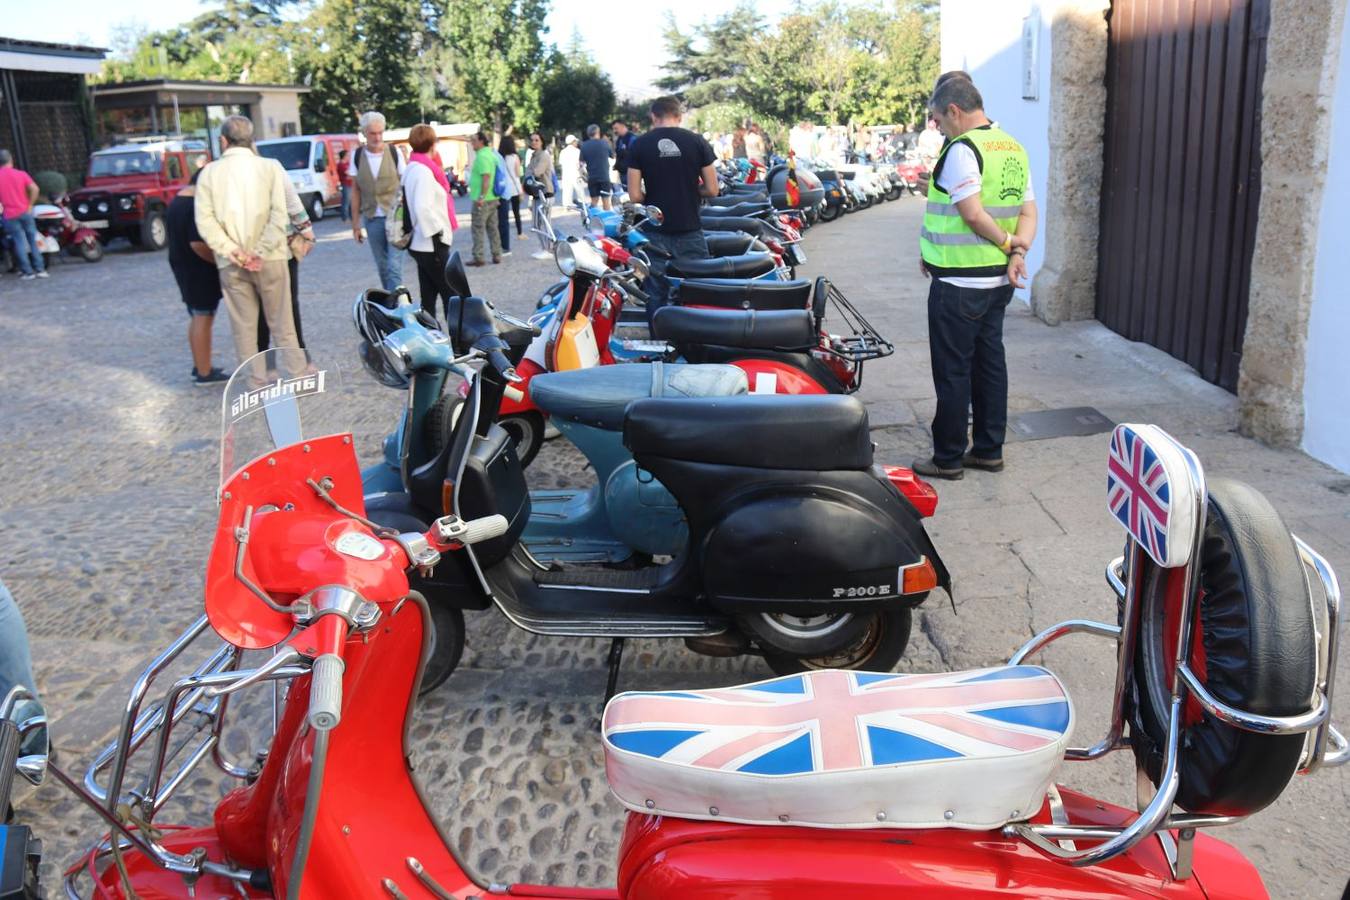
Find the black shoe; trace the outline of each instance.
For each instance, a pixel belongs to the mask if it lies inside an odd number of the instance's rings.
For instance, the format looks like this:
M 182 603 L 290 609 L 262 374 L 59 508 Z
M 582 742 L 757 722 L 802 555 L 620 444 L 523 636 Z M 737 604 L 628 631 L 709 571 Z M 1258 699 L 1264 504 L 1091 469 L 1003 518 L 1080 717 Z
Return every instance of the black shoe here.
M 207 375 L 203 376 L 197 373 L 194 368 L 192 377 L 194 385 L 207 385 L 225 382 L 229 380 L 230 375 L 226 373 L 220 368 L 213 367 Z
M 924 460 L 915 460 L 911 467 L 914 472 L 922 476 L 932 478 L 939 478 L 949 480 L 961 480 L 964 476 L 964 469 L 960 467 L 948 468 L 940 466 L 931 457 Z
M 980 469 L 991 472 L 1000 472 L 1004 467 L 1004 462 L 1002 458 L 983 458 L 977 457 L 971 454 L 966 454 L 963 459 L 963 465 L 966 467 Z

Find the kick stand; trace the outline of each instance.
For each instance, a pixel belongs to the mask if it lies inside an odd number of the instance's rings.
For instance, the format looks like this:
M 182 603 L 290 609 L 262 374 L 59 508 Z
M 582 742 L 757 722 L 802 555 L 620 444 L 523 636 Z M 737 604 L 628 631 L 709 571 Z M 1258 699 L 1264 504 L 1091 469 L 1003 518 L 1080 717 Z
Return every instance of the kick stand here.
M 608 677 L 604 703 L 608 702 L 615 694 L 622 657 L 625 639 L 621 637 L 612 638 L 611 646 L 608 657 Z

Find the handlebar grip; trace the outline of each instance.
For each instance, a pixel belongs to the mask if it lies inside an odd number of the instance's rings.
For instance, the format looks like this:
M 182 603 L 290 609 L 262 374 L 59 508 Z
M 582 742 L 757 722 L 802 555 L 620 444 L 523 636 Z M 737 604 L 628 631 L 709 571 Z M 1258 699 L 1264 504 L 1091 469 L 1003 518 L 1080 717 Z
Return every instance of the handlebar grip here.
M 499 514 L 470 520 L 464 523 L 464 533 L 457 539 L 463 544 L 470 545 L 498 537 L 506 533 L 509 528 L 509 521 L 503 516 Z
M 643 304 L 647 304 L 650 299 L 649 295 L 637 286 L 636 282 L 631 279 L 623 279 L 623 286 L 626 291 Z
M 507 384 L 504 389 L 503 394 L 506 399 L 519 403 L 525 401 L 525 393 L 519 389 Z
M 309 724 L 317 731 L 329 731 L 337 726 L 341 718 L 342 684 L 345 664 L 341 656 L 334 654 L 324 654 L 315 659 L 312 669 L 308 717 Z
M 10 719 L 0 719 L 0 810 L 9 803 L 21 742 L 21 737 L 17 724 Z

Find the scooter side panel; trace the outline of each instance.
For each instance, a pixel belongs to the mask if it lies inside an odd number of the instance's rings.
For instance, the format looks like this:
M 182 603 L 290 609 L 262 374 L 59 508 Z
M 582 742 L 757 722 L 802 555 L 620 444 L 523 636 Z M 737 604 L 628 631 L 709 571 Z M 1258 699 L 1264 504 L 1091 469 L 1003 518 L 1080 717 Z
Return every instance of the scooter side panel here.
M 807 897 L 847 897 L 858 900 L 893 900 L 897 897 L 952 898 L 1138 898 L 1214 898 L 1206 873 L 1226 867 L 1230 898 L 1258 898 L 1267 896 L 1254 867 L 1228 846 L 1201 832 L 1195 843 L 1195 879 L 1174 880 L 1158 840 L 1147 839 L 1131 851 L 1101 865 L 1078 868 L 1044 856 L 1023 841 L 1004 838 L 1000 832 L 951 829 L 885 829 L 854 831 L 718 824 L 630 813 L 620 852 L 618 887 L 624 900 L 754 898 L 758 900 L 786 900 Z M 1133 817 L 1128 811 L 1061 788 L 1070 822 L 1119 825 Z M 1033 821 L 1050 821 L 1046 807 Z

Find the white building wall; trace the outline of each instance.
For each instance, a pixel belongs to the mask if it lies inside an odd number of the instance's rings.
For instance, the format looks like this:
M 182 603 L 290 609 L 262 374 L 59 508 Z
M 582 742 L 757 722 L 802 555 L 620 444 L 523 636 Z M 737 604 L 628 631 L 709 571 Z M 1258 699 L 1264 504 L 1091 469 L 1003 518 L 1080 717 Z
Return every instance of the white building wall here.
M 1341 52 L 1338 68 L 1328 163 L 1318 233 L 1317 254 L 1307 348 L 1304 388 L 1304 450 L 1341 470 L 1350 473 L 1350 351 L 1350 291 L 1346 287 L 1344 261 L 1346 244 L 1350 239 L 1350 129 L 1350 52 Z M 1350 14 L 1345 17 L 1341 40 L 1342 48 L 1350 47 Z
M 287 123 L 295 123 L 297 134 L 303 133 L 300 126 L 299 94 L 294 91 L 275 91 L 261 90 L 258 108 L 253 115 L 255 128 L 261 132 L 259 139 L 269 139 L 282 137 L 283 126 Z
M 1033 278 L 1044 257 L 1044 221 L 1049 159 L 1050 73 L 1051 49 L 1050 23 L 1057 4 L 1054 0 L 1008 0 L 996 3 L 988 0 L 940 0 L 941 71 L 961 69 L 970 73 L 984 99 L 986 115 L 1020 141 L 1028 153 L 1038 210 L 1042 218 L 1037 240 L 1028 254 L 1029 273 Z M 1039 12 L 1040 23 L 1037 61 L 1039 88 L 1037 100 L 1022 99 L 1023 65 L 1022 35 L 1025 18 Z M 1029 287 L 1017 291 L 1017 297 L 1029 303 Z

